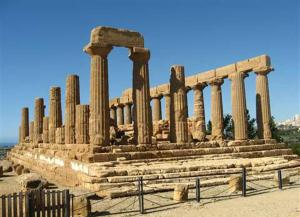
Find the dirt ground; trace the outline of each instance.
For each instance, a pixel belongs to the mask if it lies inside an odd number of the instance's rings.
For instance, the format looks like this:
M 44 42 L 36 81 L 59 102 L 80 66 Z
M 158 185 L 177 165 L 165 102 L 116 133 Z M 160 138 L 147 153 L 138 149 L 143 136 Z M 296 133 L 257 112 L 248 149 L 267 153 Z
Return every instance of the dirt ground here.
M 233 193 L 226 190 L 229 186 L 219 186 L 215 188 L 201 188 L 201 200 L 199 204 L 195 200 L 195 189 L 189 190 L 189 201 L 184 203 L 178 203 L 172 200 L 173 192 L 168 192 L 144 195 L 145 214 L 141 215 L 138 211 L 138 196 L 112 199 L 91 198 L 92 210 L 92 216 L 138 216 L 161 217 L 182 217 L 186 216 L 209 217 L 239 217 L 243 216 L 248 217 L 296 217 L 300 216 L 300 178 L 298 176 L 291 179 L 293 185 L 287 186 L 282 190 L 277 189 L 272 181 L 261 181 L 253 183 L 248 182 L 248 197 L 241 197 L 241 192 Z M 17 181 L 17 176 L 13 173 L 6 173 L 5 176 L 0 178 L 0 195 L 21 191 Z M 86 192 L 81 189 L 72 187 L 71 192 L 78 196 Z M 54 186 L 54 188 L 61 189 L 66 188 L 63 186 Z M 275 187 L 271 189 L 267 189 L 264 187 Z

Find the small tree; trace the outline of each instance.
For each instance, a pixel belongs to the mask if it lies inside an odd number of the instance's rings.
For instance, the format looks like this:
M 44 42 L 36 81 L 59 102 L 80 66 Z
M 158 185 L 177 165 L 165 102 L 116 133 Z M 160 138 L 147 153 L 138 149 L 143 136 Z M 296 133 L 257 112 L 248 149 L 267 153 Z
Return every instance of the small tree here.
M 230 114 L 226 114 L 224 118 L 223 119 L 224 131 L 224 135 L 226 139 L 233 139 L 233 125 L 232 116 Z
M 248 133 L 248 137 L 249 139 L 253 139 L 256 138 L 257 134 L 257 130 L 255 126 L 256 119 L 250 117 L 249 111 L 248 108 L 246 112 L 247 117 Z
M 212 129 L 212 124 L 210 119 L 207 124 L 206 134 L 207 133 L 209 135 L 211 135 Z
M 283 139 L 280 135 L 279 129 L 278 129 L 274 120 L 275 119 L 272 115 L 270 122 L 270 127 L 272 138 L 276 140 L 278 142 L 282 142 L 283 140 Z

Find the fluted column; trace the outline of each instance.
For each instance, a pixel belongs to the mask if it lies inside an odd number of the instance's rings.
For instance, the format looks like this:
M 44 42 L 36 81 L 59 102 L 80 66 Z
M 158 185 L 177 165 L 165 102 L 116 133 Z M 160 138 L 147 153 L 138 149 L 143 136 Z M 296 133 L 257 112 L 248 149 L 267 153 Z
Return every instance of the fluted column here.
M 175 143 L 184 143 L 188 142 L 188 135 L 187 114 L 187 110 L 186 112 L 187 107 L 186 103 L 187 103 L 185 83 L 184 67 L 179 65 L 175 65 L 171 67 L 170 86 L 171 106 L 170 111 L 170 138 L 171 142 Z
M 36 98 L 35 101 L 34 118 L 34 142 L 37 143 L 42 142 L 43 125 L 44 109 L 45 111 L 44 100 L 43 98 Z
M 116 106 L 112 105 L 110 108 L 110 118 L 114 121 L 115 125 L 117 122 L 117 110 Z
M 194 93 L 194 116 L 195 126 L 193 136 L 193 138 L 198 140 L 201 141 L 205 139 L 206 134 L 205 115 L 204 101 L 203 90 L 207 85 L 206 83 L 200 83 L 193 87 Z
M 77 105 L 76 108 L 76 143 L 79 144 L 88 144 L 89 142 L 89 105 Z
M 132 104 L 130 103 L 126 103 L 124 107 L 125 124 L 127 124 L 127 125 L 132 123 L 132 110 L 131 108 Z
M 80 93 L 79 80 L 79 76 L 77 75 L 69 75 L 67 78 L 66 85 L 66 89 L 65 116 L 65 144 L 75 144 L 75 133 L 76 113 L 76 105 L 80 104 Z
M 247 115 L 246 98 L 245 91 L 244 78 L 246 74 L 242 72 L 238 72 L 230 74 L 229 78 L 231 81 L 231 90 L 232 110 L 232 114 L 234 130 L 234 139 L 237 140 L 244 140 L 248 139 L 247 119 Z
M 56 139 L 55 143 L 58 144 L 65 144 L 65 129 L 63 125 L 62 127 L 60 127 L 56 128 L 56 132 L 55 134 L 56 136 L 55 140 Z
M 265 68 L 267 69 L 256 70 L 256 101 L 256 115 L 257 123 L 258 137 L 262 139 L 271 139 L 272 137 L 270 127 L 271 116 L 270 99 L 269 92 L 268 79 L 267 74 L 273 69 L 269 68 Z
M 171 100 L 170 98 L 170 94 L 164 94 L 165 102 L 165 120 L 170 120 L 170 104 Z
M 117 123 L 118 127 L 120 125 L 124 125 L 124 118 L 123 109 L 124 105 L 122 104 L 118 104 L 117 107 Z
M 134 137 L 137 144 L 152 144 L 152 133 L 153 129 L 151 112 L 150 101 L 150 95 L 149 72 L 148 63 L 150 56 L 150 50 L 143 48 L 135 47 L 130 50 L 129 58 L 133 61 L 133 93 L 134 115 Z
M 91 57 L 91 65 L 90 88 L 90 108 L 89 129 L 90 143 L 94 145 L 104 146 L 109 145 L 109 130 L 110 126 L 109 105 L 109 100 L 108 67 L 108 62 L 107 57 L 112 48 L 111 46 L 103 47 L 97 46 L 90 44 L 84 49 Z
M 56 128 L 61 127 L 62 125 L 62 119 L 61 100 L 61 91 L 60 87 L 51 87 L 50 92 L 49 120 L 49 142 L 51 143 L 55 143 L 56 141 Z
M 26 137 L 30 136 L 29 135 L 29 109 L 26 107 L 25 107 L 23 108 L 22 109 L 21 126 L 21 142 L 25 142 L 26 141 Z
M 212 126 L 211 139 L 214 140 L 219 140 L 223 139 L 223 113 L 222 94 L 221 85 L 224 83 L 223 79 L 216 79 L 209 82 L 209 83 L 211 87 L 211 120 Z
M 153 105 L 152 113 L 153 121 L 158 121 L 162 119 L 161 108 L 161 95 L 156 95 L 158 96 L 154 96 L 152 97 Z
M 34 139 L 34 121 L 30 121 L 29 128 L 29 142 L 32 143 Z
M 42 137 L 43 143 L 49 143 L 49 117 L 45 116 L 44 118 L 43 116 L 43 135 Z

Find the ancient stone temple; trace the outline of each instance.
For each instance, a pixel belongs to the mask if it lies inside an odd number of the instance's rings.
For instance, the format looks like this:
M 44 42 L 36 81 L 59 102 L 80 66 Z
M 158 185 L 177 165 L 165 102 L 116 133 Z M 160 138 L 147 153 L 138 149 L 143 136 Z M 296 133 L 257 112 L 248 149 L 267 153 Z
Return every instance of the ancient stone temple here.
M 28 107 L 23 107 L 19 132 L 19 143 L 9 154 L 9 158 L 14 162 L 36 171 L 49 178 L 68 185 L 79 185 L 85 188 L 97 191 L 98 195 L 116 197 L 132 193 L 128 189 L 134 185 L 133 181 L 142 175 L 148 184 L 171 190 L 176 183 L 170 182 L 169 177 L 185 179 L 189 183 L 189 178 L 212 173 L 216 181 L 210 184 L 227 183 L 227 179 L 223 175 L 241 171 L 244 166 L 248 172 L 254 174 L 264 170 L 272 172 L 276 169 L 283 168 L 291 170 L 299 169 L 300 165 L 292 151 L 283 143 L 278 143 L 272 138 L 270 126 L 271 112 L 268 78 L 272 69 L 270 56 L 262 55 L 203 72 L 198 72 L 191 76 L 186 76 L 184 65 L 171 65 L 170 70 L 170 79 L 160 85 L 151 87 L 150 83 L 151 69 L 149 65 L 150 49 L 144 47 L 144 38 L 140 33 L 132 31 L 107 27 L 97 27 L 92 30 L 89 43 L 83 49 L 90 57 L 90 97 L 88 105 L 80 104 L 79 76 L 73 74 L 67 77 L 64 121 L 62 117 L 61 87 L 50 87 L 49 109 L 46 112 L 43 98 L 36 98 L 33 121 L 30 121 Z M 128 48 L 129 54 L 128 61 L 132 61 L 132 87 L 125 90 L 117 98 L 109 99 L 109 54 L 118 47 Z M 245 83 L 250 74 L 256 77 L 256 110 L 258 135 L 256 139 L 249 139 L 247 125 L 247 104 L 254 103 L 247 101 Z M 230 91 L 233 123 L 234 128 L 233 133 L 234 139 L 228 140 L 224 134 L 222 91 Z M 211 133 L 206 128 L 204 91 L 210 92 Z M 189 107 L 187 93 L 193 91 L 193 116 L 189 117 L 188 112 Z M 222 88 L 225 79 L 230 80 L 230 90 Z M 165 109 L 161 108 L 164 99 Z

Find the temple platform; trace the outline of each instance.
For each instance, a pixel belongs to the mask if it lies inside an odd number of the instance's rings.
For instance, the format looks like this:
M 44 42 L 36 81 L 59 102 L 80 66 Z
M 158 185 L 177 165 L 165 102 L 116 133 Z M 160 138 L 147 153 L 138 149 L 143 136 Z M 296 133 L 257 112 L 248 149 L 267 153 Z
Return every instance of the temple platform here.
M 291 174 L 300 174 L 300 161 L 298 156 L 293 154 L 286 144 L 278 143 L 274 140 L 249 140 L 247 141 L 214 141 L 183 144 L 177 144 L 162 142 L 155 145 L 115 145 L 103 147 L 93 147 L 87 144 L 83 145 L 39 144 L 22 143 L 15 146 L 9 154 L 9 158 L 14 162 L 39 173 L 47 179 L 69 186 L 80 186 L 91 191 L 95 191 L 100 196 L 116 197 L 135 194 L 138 177 L 142 176 L 146 185 L 152 187 L 145 187 L 145 192 L 157 189 L 172 190 L 177 183 L 187 183 L 193 187 L 195 177 L 201 177 L 201 185 L 205 186 L 226 184 L 231 174 L 241 173 L 243 167 L 246 167 L 248 174 L 254 175 L 259 179 L 266 179 L 274 176 L 274 171 L 280 169 L 286 170 Z M 264 172 L 262 176 L 259 172 Z

